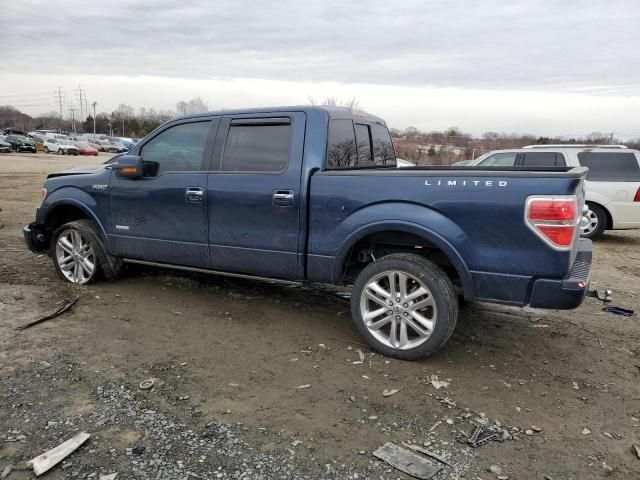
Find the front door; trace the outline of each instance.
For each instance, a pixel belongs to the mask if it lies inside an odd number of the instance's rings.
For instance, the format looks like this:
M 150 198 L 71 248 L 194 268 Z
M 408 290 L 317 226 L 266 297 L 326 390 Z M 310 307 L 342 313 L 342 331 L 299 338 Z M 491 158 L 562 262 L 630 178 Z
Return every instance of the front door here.
M 209 268 L 210 262 L 207 241 L 207 203 L 206 199 L 207 173 L 212 142 L 219 120 L 206 119 L 199 121 L 188 121 L 168 126 L 134 150 L 143 160 L 145 176 L 134 179 L 123 178 L 113 171 L 110 187 L 112 221 L 110 239 L 113 250 L 123 257 L 171 264 Z
M 305 114 L 300 112 L 289 113 L 225 116 L 219 128 L 214 151 L 214 166 L 208 180 L 207 192 L 209 223 L 209 237 L 211 261 L 214 269 L 271 277 L 296 278 L 303 253 L 299 247 L 300 211 L 300 188 L 305 126 Z

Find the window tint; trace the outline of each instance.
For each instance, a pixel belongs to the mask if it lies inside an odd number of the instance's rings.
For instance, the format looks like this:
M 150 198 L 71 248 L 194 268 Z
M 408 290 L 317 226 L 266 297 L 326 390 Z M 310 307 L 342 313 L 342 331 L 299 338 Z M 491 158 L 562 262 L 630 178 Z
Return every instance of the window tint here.
M 355 124 L 355 129 L 357 146 L 358 162 L 360 165 L 373 162 L 372 161 L 371 144 L 370 139 L 369 126 L 362 124 Z
M 551 166 L 564 166 L 566 165 L 562 154 L 553 152 L 528 152 L 523 154 L 523 165 L 526 166 L 544 167 Z
M 141 154 L 143 161 L 154 168 L 146 168 L 147 174 L 151 176 L 170 171 L 197 171 L 201 170 L 202 157 L 210 125 L 209 121 L 204 122 L 188 123 L 174 126 L 162 132 L 147 143 L 142 149 Z M 102 144 L 109 145 L 109 141 Z
M 578 158 L 581 165 L 589 168 L 587 179 L 591 181 L 640 181 L 640 168 L 635 154 L 631 152 L 579 152 Z
M 287 124 L 275 125 L 230 125 L 223 156 L 222 171 L 250 172 L 254 171 L 261 172 L 276 172 L 283 171 L 287 166 L 290 152 L 291 136 L 291 125 Z
M 481 162 L 480 161 L 479 165 L 484 166 L 514 166 L 517 154 L 516 152 L 507 152 L 503 153 L 498 153 L 491 155 Z
M 388 130 L 385 126 L 377 124 L 371 124 L 371 134 L 373 142 L 374 159 L 375 165 L 395 165 L 396 163 L 394 150 L 390 135 Z
M 328 142 L 327 165 L 328 168 L 342 168 L 357 165 L 357 160 L 356 144 L 355 137 L 354 128 L 352 120 L 346 119 L 336 119 L 330 121 Z

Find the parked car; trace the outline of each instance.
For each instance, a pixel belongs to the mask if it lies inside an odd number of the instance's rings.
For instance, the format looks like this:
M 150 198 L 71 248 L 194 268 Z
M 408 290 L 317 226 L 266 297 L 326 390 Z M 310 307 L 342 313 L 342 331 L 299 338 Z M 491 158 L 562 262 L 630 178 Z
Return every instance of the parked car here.
M 111 142 L 107 140 L 96 140 L 97 143 L 102 147 L 103 151 L 111 153 L 118 153 L 120 149 L 119 150 L 118 146 Z
M 78 148 L 66 140 L 60 140 L 55 138 L 47 137 L 44 143 L 44 149 L 45 153 L 56 153 L 60 155 L 69 154 L 78 155 Z
M 78 153 L 81 155 L 91 155 L 96 156 L 98 155 L 98 151 L 87 143 L 83 142 L 76 142 L 75 145 L 78 149 Z
M 110 143 L 113 149 L 112 151 L 116 153 L 122 153 L 127 152 L 131 149 L 126 147 L 126 146 L 119 142 L 113 141 L 110 142 Z
M 0 138 L 0 153 L 8 153 L 10 152 L 12 148 L 11 144 L 6 141 L 2 138 Z
M 354 114 L 348 108 L 309 106 L 227 111 L 179 117 L 164 124 L 123 155 L 106 164 L 76 168 L 48 176 L 35 221 L 24 228 L 25 243 L 33 252 L 48 252 L 60 279 L 81 285 L 103 276 L 115 279 L 125 262 L 236 276 L 291 282 L 317 282 L 351 286 L 351 312 L 356 328 L 369 345 L 385 355 L 414 360 L 438 350 L 453 333 L 458 317 L 458 294 L 467 299 L 539 308 L 568 309 L 580 305 L 588 288 L 591 262 L 591 241 L 579 237 L 578 223 L 584 202 L 585 167 L 542 168 L 532 172 L 506 166 L 500 169 L 435 167 L 397 168 L 392 141 L 384 121 L 372 115 Z
M 640 151 L 629 149 L 625 146 L 583 145 L 532 145 L 519 149 L 498 150 L 490 152 L 476 159 L 470 166 L 562 167 L 567 166 L 587 166 L 589 170 L 585 184 L 587 209 L 584 213 L 580 225 L 582 236 L 586 238 L 597 239 L 607 230 L 630 229 L 640 229 Z
M 26 151 L 36 153 L 36 145 L 34 141 L 28 137 L 19 135 L 7 135 L 4 140 L 11 145 L 12 149 L 17 152 L 24 152 Z

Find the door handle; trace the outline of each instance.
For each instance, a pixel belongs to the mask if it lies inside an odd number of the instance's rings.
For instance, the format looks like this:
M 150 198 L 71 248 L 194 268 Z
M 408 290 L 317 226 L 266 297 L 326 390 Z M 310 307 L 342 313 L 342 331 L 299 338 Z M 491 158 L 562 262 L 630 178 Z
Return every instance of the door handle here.
M 187 202 L 192 203 L 202 203 L 204 198 L 204 192 L 202 188 L 198 187 L 187 187 L 185 193 L 185 198 Z
M 273 205 L 278 206 L 291 206 L 294 204 L 294 200 L 295 196 L 293 190 L 276 190 L 273 194 Z

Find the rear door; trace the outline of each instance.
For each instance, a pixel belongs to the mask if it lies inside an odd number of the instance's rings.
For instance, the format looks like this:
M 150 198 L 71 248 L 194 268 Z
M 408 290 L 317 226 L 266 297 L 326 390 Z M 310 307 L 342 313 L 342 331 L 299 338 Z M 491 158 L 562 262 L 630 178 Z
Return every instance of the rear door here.
M 217 270 L 251 274 L 271 277 L 298 278 L 298 266 L 302 264 L 302 252 L 297 249 L 301 223 L 300 214 L 301 176 L 305 126 L 305 114 L 300 112 L 281 113 L 273 114 L 234 115 L 223 117 L 216 139 L 212 169 L 207 182 L 208 224 L 208 239 L 212 267 Z

